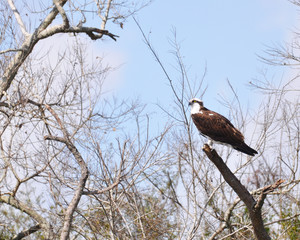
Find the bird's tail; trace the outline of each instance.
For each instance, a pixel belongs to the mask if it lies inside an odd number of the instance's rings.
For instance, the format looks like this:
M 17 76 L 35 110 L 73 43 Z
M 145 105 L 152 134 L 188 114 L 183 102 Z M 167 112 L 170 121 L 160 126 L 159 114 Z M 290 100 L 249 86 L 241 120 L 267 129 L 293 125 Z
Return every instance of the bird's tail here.
M 247 144 L 244 143 L 237 146 L 234 146 L 234 150 L 235 149 L 249 155 L 253 156 L 258 153 L 258 152 L 247 145 Z

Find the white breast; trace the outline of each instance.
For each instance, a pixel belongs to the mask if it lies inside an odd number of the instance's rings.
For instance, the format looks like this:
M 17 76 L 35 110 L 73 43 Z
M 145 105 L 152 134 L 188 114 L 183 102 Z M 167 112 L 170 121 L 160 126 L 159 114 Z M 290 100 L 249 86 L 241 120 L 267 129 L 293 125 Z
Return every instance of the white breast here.
M 200 105 L 198 103 L 194 103 L 191 107 L 191 114 L 201 113 L 201 114 L 204 112 L 200 111 Z

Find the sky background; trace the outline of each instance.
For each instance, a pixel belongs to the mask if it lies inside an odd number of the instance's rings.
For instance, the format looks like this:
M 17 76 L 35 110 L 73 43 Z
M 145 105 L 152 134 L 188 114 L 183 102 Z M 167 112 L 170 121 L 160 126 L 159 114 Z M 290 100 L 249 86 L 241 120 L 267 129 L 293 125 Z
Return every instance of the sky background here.
M 269 81 L 279 82 L 283 79 L 291 79 L 292 73 L 289 68 L 271 66 L 262 62 L 258 56 L 267 56 L 264 51 L 271 47 L 288 44 L 292 42 L 298 29 L 300 13 L 298 8 L 287 0 L 222 1 L 218 0 L 209 1 L 193 0 L 187 1 L 171 0 L 155 1 L 137 13 L 136 18 L 145 33 L 149 38 L 153 47 L 159 56 L 174 83 L 180 78 L 180 74 L 176 68 L 176 59 L 172 53 L 174 49 L 170 41 L 174 39 L 174 30 L 176 30 L 177 40 L 180 44 L 183 61 L 187 68 L 189 78 L 192 83 L 200 81 L 206 68 L 207 72 L 204 81 L 204 86 L 208 87 L 203 99 L 205 107 L 218 112 L 230 119 L 237 126 L 234 118 L 232 120 L 230 109 L 224 106 L 222 97 L 230 101 L 235 97 L 227 83 L 228 79 L 238 95 L 243 110 L 247 110 L 250 116 L 256 116 L 256 110 L 263 101 L 265 96 L 249 86 L 249 82 L 264 79 L 263 72 Z M 108 23 L 107 28 L 110 32 L 119 36 L 116 42 L 109 38 L 92 42 L 86 35 L 79 35 L 87 47 L 86 54 L 91 65 L 97 56 L 103 57 L 106 64 L 117 68 L 106 79 L 106 90 L 120 101 L 124 99 L 130 102 L 138 98 L 141 104 L 146 104 L 144 114 L 151 114 L 151 124 L 154 128 L 154 135 L 164 127 L 169 118 L 157 105 L 171 112 L 174 98 L 168 80 L 152 54 L 144 42 L 142 34 L 131 16 L 124 24 L 123 30 L 119 25 Z M 49 57 L 54 64 L 58 54 L 65 50 L 74 40 L 71 35 L 60 34 L 48 39 L 42 40 L 35 49 L 36 53 L 42 54 L 50 48 Z M 188 107 L 188 99 L 201 96 L 187 96 L 186 105 Z M 247 139 L 251 130 L 243 131 Z M 298 82 L 298 90 L 300 87 L 300 80 Z M 98 17 L 95 23 L 99 24 Z M 298 95 L 293 99 L 299 99 Z M 248 118 L 249 122 L 255 122 Z
M 205 104 L 208 108 L 226 114 L 227 110 L 218 102 L 220 95 L 230 98 L 234 97 L 227 84 L 227 79 L 232 83 L 244 106 L 254 109 L 261 100 L 247 84 L 255 78 L 262 79 L 261 72 L 266 72 L 268 76 L 276 81 L 281 79 L 286 73 L 286 69 L 265 65 L 257 56 L 263 55 L 268 46 L 283 45 L 291 40 L 299 22 L 299 12 L 295 5 L 286 0 L 220 1 L 222 0 L 206 1 L 192 0 L 188 1 L 170 0 L 163 1 L 155 1 L 149 6 L 138 12 L 136 18 L 146 34 L 150 39 L 153 46 L 160 57 L 171 77 L 175 80 L 180 76 L 175 68 L 175 58 L 170 52 L 172 48 L 170 41 L 173 37 L 173 30 L 176 29 L 177 38 L 181 46 L 181 53 L 184 57 L 185 64 L 188 68 L 188 73 L 191 80 L 200 81 L 206 65 L 207 73 L 205 79 L 208 89 L 203 98 Z M 141 101 L 149 106 L 158 103 L 167 103 L 171 98 L 171 92 L 166 77 L 143 41 L 141 33 L 131 17 L 124 25 L 123 29 L 109 25 L 106 27 L 112 32 L 120 36 L 116 43 L 110 40 L 92 42 L 93 46 L 103 53 L 107 57 L 107 61 L 114 66 L 121 66 L 110 77 L 108 81 L 116 84 L 112 87 L 118 97 L 125 98 L 139 97 Z

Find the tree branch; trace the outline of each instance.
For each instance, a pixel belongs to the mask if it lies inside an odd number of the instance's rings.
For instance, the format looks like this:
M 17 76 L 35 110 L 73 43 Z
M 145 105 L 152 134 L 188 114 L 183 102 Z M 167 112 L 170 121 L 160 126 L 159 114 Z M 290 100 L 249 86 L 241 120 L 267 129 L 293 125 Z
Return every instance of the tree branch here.
M 112 0 L 108 0 L 105 13 L 104 17 L 100 16 L 102 19 L 101 29 L 105 29 L 106 23 L 108 19 L 109 12 L 111 5 Z
M 40 40 L 58 33 L 85 33 L 93 40 L 101 39 L 104 34 L 116 41 L 117 36 L 113 34 L 106 30 L 102 30 L 97 28 L 91 27 L 69 27 L 68 19 L 62 7 L 68 0 L 61 0 L 59 4 L 54 0 L 55 5 L 51 11 L 36 29 L 33 34 L 27 34 L 25 40 L 19 49 L 16 54 L 8 65 L 3 74 L 1 83 L 0 84 L 0 100 L 3 96 L 5 91 L 9 88 L 19 69 L 28 56 L 32 51 L 34 47 L 37 43 Z M 64 24 L 51 27 L 48 30 L 47 28 L 53 21 L 56 17 L 59 12 L 62 16 Z M 21 26 L 22 32 L 25 32 L 25 27 L 21 19 L 18 21 L 19 12 L 15 12 L 17 20 Z M 12 0 L 8 0 L 12 3 L 13 4 Z
M 49 26 L 58 14 L 58 10 L 55 6 L 52 10 L 45 18 L 38 27 L 33 34 L 27 36 L 21 47 L 20 46 L 21 51 L 18 51 L 5 70 L 3 74 L 2 79 L 0 86 L 0 100 L 3 96 L 5 91 L 9 88 L 19 69 L 29 54 L 32 52 L 33 48 L 39 40 L 37 37 L 40 32 L 41 32 Z M 61 2 L 61 6 L 65 4 L 68 0 L 64 0 L 62 1 Z
M 203 148 L 203 150 L 206 154 L 209 159 L 214 163 L 221 173 L 225 180 L 233 189 L 241 199 L 246 205 L 250 209 L 254 207 L 255 203 L 255 201 L 253 197 L 248 191 L 241 183 L 231 171 L 224 162 L 222 158 L 218 155 L 216 151 L 211 149 L 210 148 L 206 143 Z
M 105 192 L 109 191 L 116 187 L 118 185 L 119 185 L 121 179 L 120 178 L 119 176 L 116 181 L 109 186 L 100 190 L 93 190 L 83 191 L 83 193 L 81 194 L 88 195 L 92 195 L 101 194 Z
M 56 17 L 59 12 L 56 6 L 51 10 L 51 11 L 41 23 L 37 29 L 36 28 L 35 35 L 37 35 L 48 27 Z M 64 6 L 64 4 L 68 1 L 66 0 L 61 0 L 60 2 L 60 6 Z
M 70 24 L 69 26 L 69 21 L 67 16 L 62 6 L 61 4 L 60 6 L 60 2 L 57 1 L 59 0 L 53 0 L 54 3 L 58 11 L 62 17 L 64 25 L 64 27 L 69 28 Z
M 25 237 L 27 237 L 31 234 L 36 232 L 37 231 L 41 229 L 40 225 L 38 223 L 37 225 L 30 227 L 30 228 L 19 233 L 12 238 L 12 240 L 19 240 Z
M 4 54 L 10 52 L 18 52 L 23 50 L 21 49 L 5 49 L 7 50 L 0 51 L 0 54 Z
M 81 173 L 79 181 L 73 197 L 65 213 L 64 226 L 63 224 L 62 232 L 60 238 L 62 240 L 67 240 L 69 237 L 72 222 L 73 218 L 73 215 L 78 205 L 84 190 L 86 182 L 88 178 L 89 174 L 87 166 L 80 153 L 76 147 L 72 142 L 70 138 L 70 136 L 67 130 L 64 126 L 58 115 L 56 113 L 49 105 L 45 104 L 46 109 L 51 113 L 56 120 L 59 125 L 64 136 L 63 138 L 50 136 L 46 136 L 45 139 L 48 140 L 53 140 L 64 143 L 72 154 L 76 160 L 81 169 Z
M 33 218 L 33 219 L 39 223 L 40 228 L 44 229 L 45 233 L 48 235 L 47 238 L 48 239 L 52 239 L 52 238 L 54 234 L 53 233 L 51 224 L 47 221 L 33 209 L 24 203 L 11 196 L 4 195 L 0 195 L 0 203 L 5 203 L 23 212 L 24 212 Z
M 275 182 L 275 183 L 264 187 L 261 192 L 259 197 L 254 207 L 256 209 L 261 209 L 263 205 L 265 199 L 268 193 L 272 192 L 281 185 L 284 181 L 285 180 L 280 179 Z
M 58 25 L 60 26 L 53 26 L 52 28 L 46 29 L 38 35 L 39 40 L 40 39 L 43 39 L 58 33 L 86 33 L 92 40 L 96 40 L 102 38 L 104 34 L 105 35 L 108 36 L 114 40 L 116 41 L 118 36 L 111 33 L 107 30 L 104 30 L 93 27 L 85 27 L 75 26 L 67 28 L 63 25 Z
M 224 162 L 222 158 L 218 155 L 216 151 L 211 149 L 207 144 L 204 144 L 203 150 L 207 156 L 215 165 L 219 170 L 225 180 L 231 187 L 239 197 L 245 204 L 248 209 L 250 214 L 250 218 L 253 226 L 255 236 L 257 240 L 272 240 L 264 227 L 261 210 L 263 202 L 265 195 L 261 195 L 261 199 L 258 205 L 254 198 L 248 191 L 241 183 L 231 171 Z
M 234 202 L 226 211 L 224 215 L 223 221 L 219 228 L 210 236 L 209 240 L 213 240 L 217 238 L 215 237 L 222 232 L 228 225 L 230 221 L 229 221 L 233 211 L 236 206 L 241 200 L 238 197 Z
M 13 12 L 17 22 L 19 25 L 22 32 L 24 36 L 25 37 L 29 36 L 29 34 L 26 29 L 26 27 L 21 17 L 19 12 L 15 6 L 13 0 L 8 0 L 8 4 L 9 4 L 11 9 Z

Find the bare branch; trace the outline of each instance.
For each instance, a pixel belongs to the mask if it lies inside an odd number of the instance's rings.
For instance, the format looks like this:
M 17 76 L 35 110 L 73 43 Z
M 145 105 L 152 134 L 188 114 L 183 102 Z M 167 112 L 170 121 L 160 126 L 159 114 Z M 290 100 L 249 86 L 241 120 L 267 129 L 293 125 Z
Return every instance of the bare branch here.
M 101 29 L 104 30 L 108 19 L 109 13 L 111 6 L 112 0 L 108 0 L 105 12 L 105 14 L 102 18 L 101 14 L 100 16 L 102 19 Z M 98 7 L 99 9 L 99 6 Z
M 55 34 L 62 33 L 85 33 L 93 40 L 101 39 L 103 36 L 104 35 L 108 36 L 114 40 L 116 41 L 118 36 L 111 33 L 109 31 L 96 28 L 92 27 L 82 27 L 76 26 L 78 27 L 71 27 L 67 28 L 63 25 L 59 25 L 61 26 L 55 26 L 49 29 L 47 29 L 40 33 L 38 36 L 39 39 L 43 39 L 51 36 Z
M 68 148 L 76 160 L 79 165 L 81 169 L 81 175 L 78 183 L 77 184 L 77 189 L 76 189 L 73 197 L 65 213 L 65 219 L 64 224 L 60 238 L 61 240 L 65 240 L 69 238 L 70 231 L 73 218 L 73 215 L 78 205 L 82 195 L 83 195 L 83 190 L 85 187 L 86 182 L 88 178 L 89 173 L 86 164 L 81 155 L 74 144 L 72 142 L 70 138 L 70 136 L 63 124 L 61 120 L 54 110 L 48 105 L 45 105 L 45 106 L 49 112 L 53 115 L 60 127 L 63 133 L 64 137 L 65 138 L 53 137 L 51 136 L 45 137 L 45 139 L 58 141 L 64 143 Z
M 22 51 L 22 49 L 5 49 L 7 50 L 0 51 L 0 54 L 3 54 L 11 52 L 15 52 Z
M 14 2 L 12 1 L 14 0 L 7 0 L 9 5 L 10 5 L 11 8 L 17 21 L 22 32 L 25 38 L 29 36 L 29 34 L 26 29 L 26 27 L 21 17 L 19 12 L 15 6 Z
M 12 196 L 0 195 L 0 202 L 5 203 L 29 215 L 36 221 L 39 223 L 40 228 L 44 229 L 46 234 L 48 234 L 47 238 L 52 239 L 53 235 L 52 228 L 51 224 L 33 209 L 24 203 L 20 201 L 19 201 L 13 197 Z
M 261 211 L 263 200 L 262 198 L 261 203 L 257 208 L 255 207 L 257 203 L 252 196 L 236 177 L 230 170 L 215 150 L 211 150 L 209 146 L 205 143 L 203 150 L 206 154 L 208 158 L 212 161 L 219 170 L 225 180 L 232 188 L 237 194 L 247 207 L 250 213 L 250 216 L 254 230 L 255 235 L 258 240 L 264 240 L 271 239 L 268 234 L 264 227 Z
M 263 205 L 265 199 L 268 193 L 272 192 L 281 185 L 284 181 L 285 180 L 279 179 L 277 182 L 271 185 L 267 186 L 264 187 L 261 192 L 259 198 L 256 203 L 254 207 L 256 209 L 261 209 Z
M 30 227 L 30 228 L 19 233 L 11 239 L 14 240 L 19 240 L 25 238 L 23 237 L 27 237 L 31 234 L 34 233 L 42 228 L 40 226 L 38 223 L 37 225 Z
M 91 27 L 70 27 L 68 22 L 67 17 L 62 7 L 67 1 L 65 0 L 60 1 L 59 5 L 56 0 L 55 1 L 56 5 L 54 6 L 52 10 L 45 18 L 37 28 L 33 34 L 27 36 L 20 49 L 23 51 L 18 51 L 4 72 L 0 86 L 0 98 L 2 98 L 4 93 L 10 86 L 20 67 L 28 56 L 32 51 L 37 42 L 42 39 L 46 38 L 58 33 L 85 33 L 93 40 L 101 39 L 104 34 L 110 37 L 114 40 L 116 40 L 116 35 L 110 33 L 109 31 Z M 54 26 L 47 30 L 47 28 L 52 22 L 56 17 L 59 12 L 59 8 L 62 15 L 65 24 Z M 10 0 L 12 4 L 12 0 Z
M 57 9 L 62 17 L 64 25 L 65 28 L 69 28 L 70 24 L 69 26 L 69 21 L 67 16 L 62 6 L 61 4 L 60 6 L 60 1 L 56 0 L 53 0 L 54 3 Z

